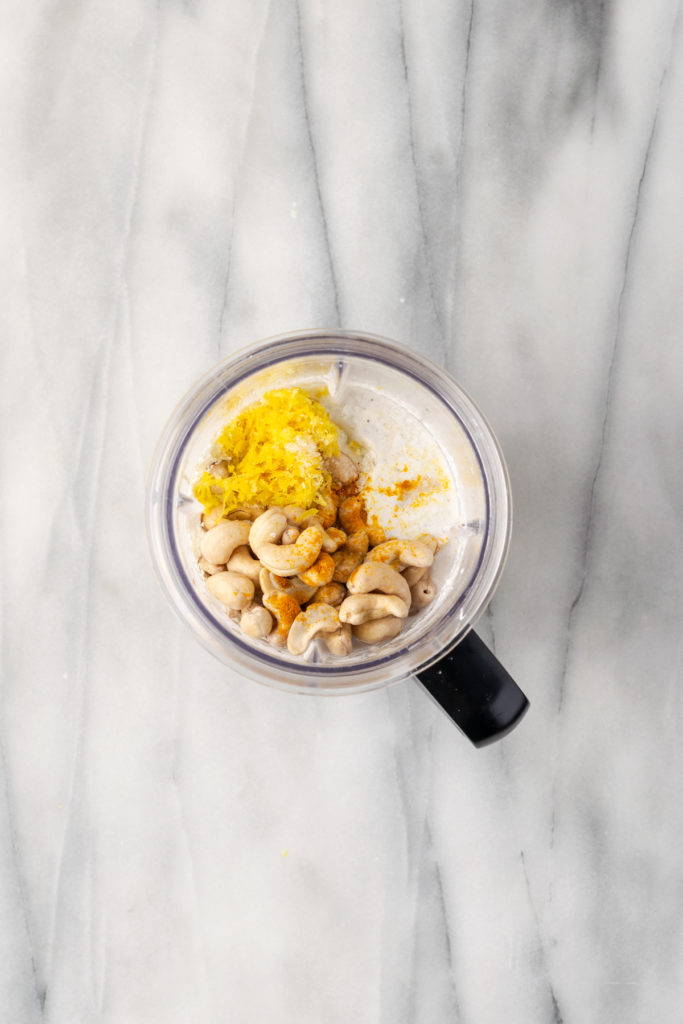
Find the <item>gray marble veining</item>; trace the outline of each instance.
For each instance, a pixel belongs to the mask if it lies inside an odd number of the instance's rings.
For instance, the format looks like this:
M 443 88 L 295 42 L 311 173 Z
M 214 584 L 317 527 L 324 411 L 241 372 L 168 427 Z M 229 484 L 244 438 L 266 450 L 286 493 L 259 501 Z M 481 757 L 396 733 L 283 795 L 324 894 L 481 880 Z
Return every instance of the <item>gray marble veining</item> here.
M 683 994 L 683 812 L 680 799 L 683 588 L 683 32 L 680 3 L 436 0 L 383 3 L 189 1 L 142 4 L 68 0 L 8 7 L 3 30 L 0 173 L 3 194 L 0 515 L 0 1022 L 10 1024 L 255 1024 L 471 1024 L 679 1024 Z M 515 504 L 514 540 L 504 579 L 479 629 L 532 698 L 532 710 L 518 730 L 499 745 L 475 752 L 413 683 L 330 700 L 295 697 L 250 684 L 213 661 L 176 623 L 154 579 L 145 548 L 142 511 L 146 468 L 157 436 L 172 407 L 201 373 L 234 350 L 261 337 L 309 326 L 343 326 L 392 336 L 443 363 L 475 398 L 492 422 L 509 461 Z

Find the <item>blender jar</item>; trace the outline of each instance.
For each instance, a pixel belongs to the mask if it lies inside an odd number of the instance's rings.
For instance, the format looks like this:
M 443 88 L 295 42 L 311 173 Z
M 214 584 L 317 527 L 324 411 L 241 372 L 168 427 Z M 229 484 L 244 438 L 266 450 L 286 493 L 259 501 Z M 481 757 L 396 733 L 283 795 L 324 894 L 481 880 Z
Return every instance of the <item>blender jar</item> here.
M 504 735 L 518 722 L 527 707 L 526 697 L 470 628 L 490 600 L 501 575 L 509 542 L 511 519 L 509 483 L 502 455 L 491 430 L 474 403 L 442 369 L 424 358 L 376 336 L 346 331 L 309 331 L 274 338 L 232 356 L 201 379 L 182 400 L 163 431 L 150 468 L 147 493 L 148 540 L 155 569 L 171 604 L 207 650 L 252 679 L 278 687 L 310 694 L 350 693 L 377 688 L 413 673 L 477 746 Z M 205 587 L 198 560 L 202 508 L 192 494 L 193 484 L 208 461 L 211 445 L 225 423 L 268 391 L 280 387 L 301 387 L 326 405 L 334 422 L 368 449 L 375 461 L 373 476 L 381 484 L 374 493 L 378 519 L 388 528 L 387 535 L 411 537 L 426 531 L 445 540 L 430 572 L 438 591 L 432 605 L 406 620 L 398 637 L 372 646 L 355 641 L 352 653 L 341 659 L 330 654 L 323 642 L 315 639 L 303 657 L 246 636 Z M 437 476 L 440 483 L 412 512 L 385 501 L 382 494 L 391 494 L 391 468 Z

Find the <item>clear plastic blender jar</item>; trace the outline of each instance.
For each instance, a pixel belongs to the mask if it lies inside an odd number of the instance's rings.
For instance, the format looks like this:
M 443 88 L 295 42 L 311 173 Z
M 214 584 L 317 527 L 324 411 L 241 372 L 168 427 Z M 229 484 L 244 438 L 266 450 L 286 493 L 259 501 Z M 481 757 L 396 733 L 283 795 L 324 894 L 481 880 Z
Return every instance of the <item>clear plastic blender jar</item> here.
M 356 332 L 320 330 L 279 336 L 240 352 L 212 370 L 192 388 L 173 413 L 157 445 L 148 480 L 147 522 L 150 553 L 163 588 L 175 610 L 204 646 L 224 662 L 253 680 L 306 694 L 342 694 L 375 689 L 413 673 L 477 746 L 508 733 L 523 715 L 529 703 L 514 682 L 471 629 L 493 595 L 503 568 L 510 538 L 511 510 L 508 476 L 498 444 L 488 424 L 473 402 L 439 366 L 385 339 Z M 431 571 L 438 593 L 430 606 L 406 620 L 401 634 L 376 646 L 355 642 L 352 652 L 342 659 L 332 656 L 321 641 L 313 641 L 304 658 L 245 635 L 206 588 L 197 561 L 202 509 L 191 492 L 212 443 L 226 422 L 271 389 L 299 386 L 314 394 L 322 394 L 333 419 L 352 437 L 376 452 L 379 474 L 405 451 L 407 462 L 438 465 L 444 481 L 441 493 L 414 514 L 423 530 L 446 538 Z M 391 531 L 399 537 L 408 524 L 397 518 Z

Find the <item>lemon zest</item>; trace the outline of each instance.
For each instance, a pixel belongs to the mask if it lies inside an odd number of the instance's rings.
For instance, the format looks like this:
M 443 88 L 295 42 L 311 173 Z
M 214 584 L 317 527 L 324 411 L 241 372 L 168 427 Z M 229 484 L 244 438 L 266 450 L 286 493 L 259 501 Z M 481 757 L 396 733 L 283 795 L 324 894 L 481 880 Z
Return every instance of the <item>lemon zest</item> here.
M 339 454 L 338 431 L 324 406 L 300 388 L 284 388 L 266 392 L 259 401 L 244 409 L 224 427 L 213 448 L 229 466 L 229 476 L 217 477 L 208 468 L 194 484 L 193 493 L 207 513 L 220 507 L 223 516 L 246 505 L 266 506 L 296 504 L 312 512 L 325 505 L 333 480 L 322 464 L 325 458 Z

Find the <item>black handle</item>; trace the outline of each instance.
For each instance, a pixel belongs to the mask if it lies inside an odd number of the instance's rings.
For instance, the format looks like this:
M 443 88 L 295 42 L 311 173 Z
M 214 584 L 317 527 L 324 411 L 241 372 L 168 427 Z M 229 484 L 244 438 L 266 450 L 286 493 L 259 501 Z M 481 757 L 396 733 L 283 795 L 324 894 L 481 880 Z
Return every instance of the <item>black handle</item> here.
M 417 673 L 417 678 L 476 747 L 484 746 L 507 735 L 521 720 L 529 706 L 527 698 L 490 650 L 474 632 L 470 631 L 449 653 L 431 667 Z

